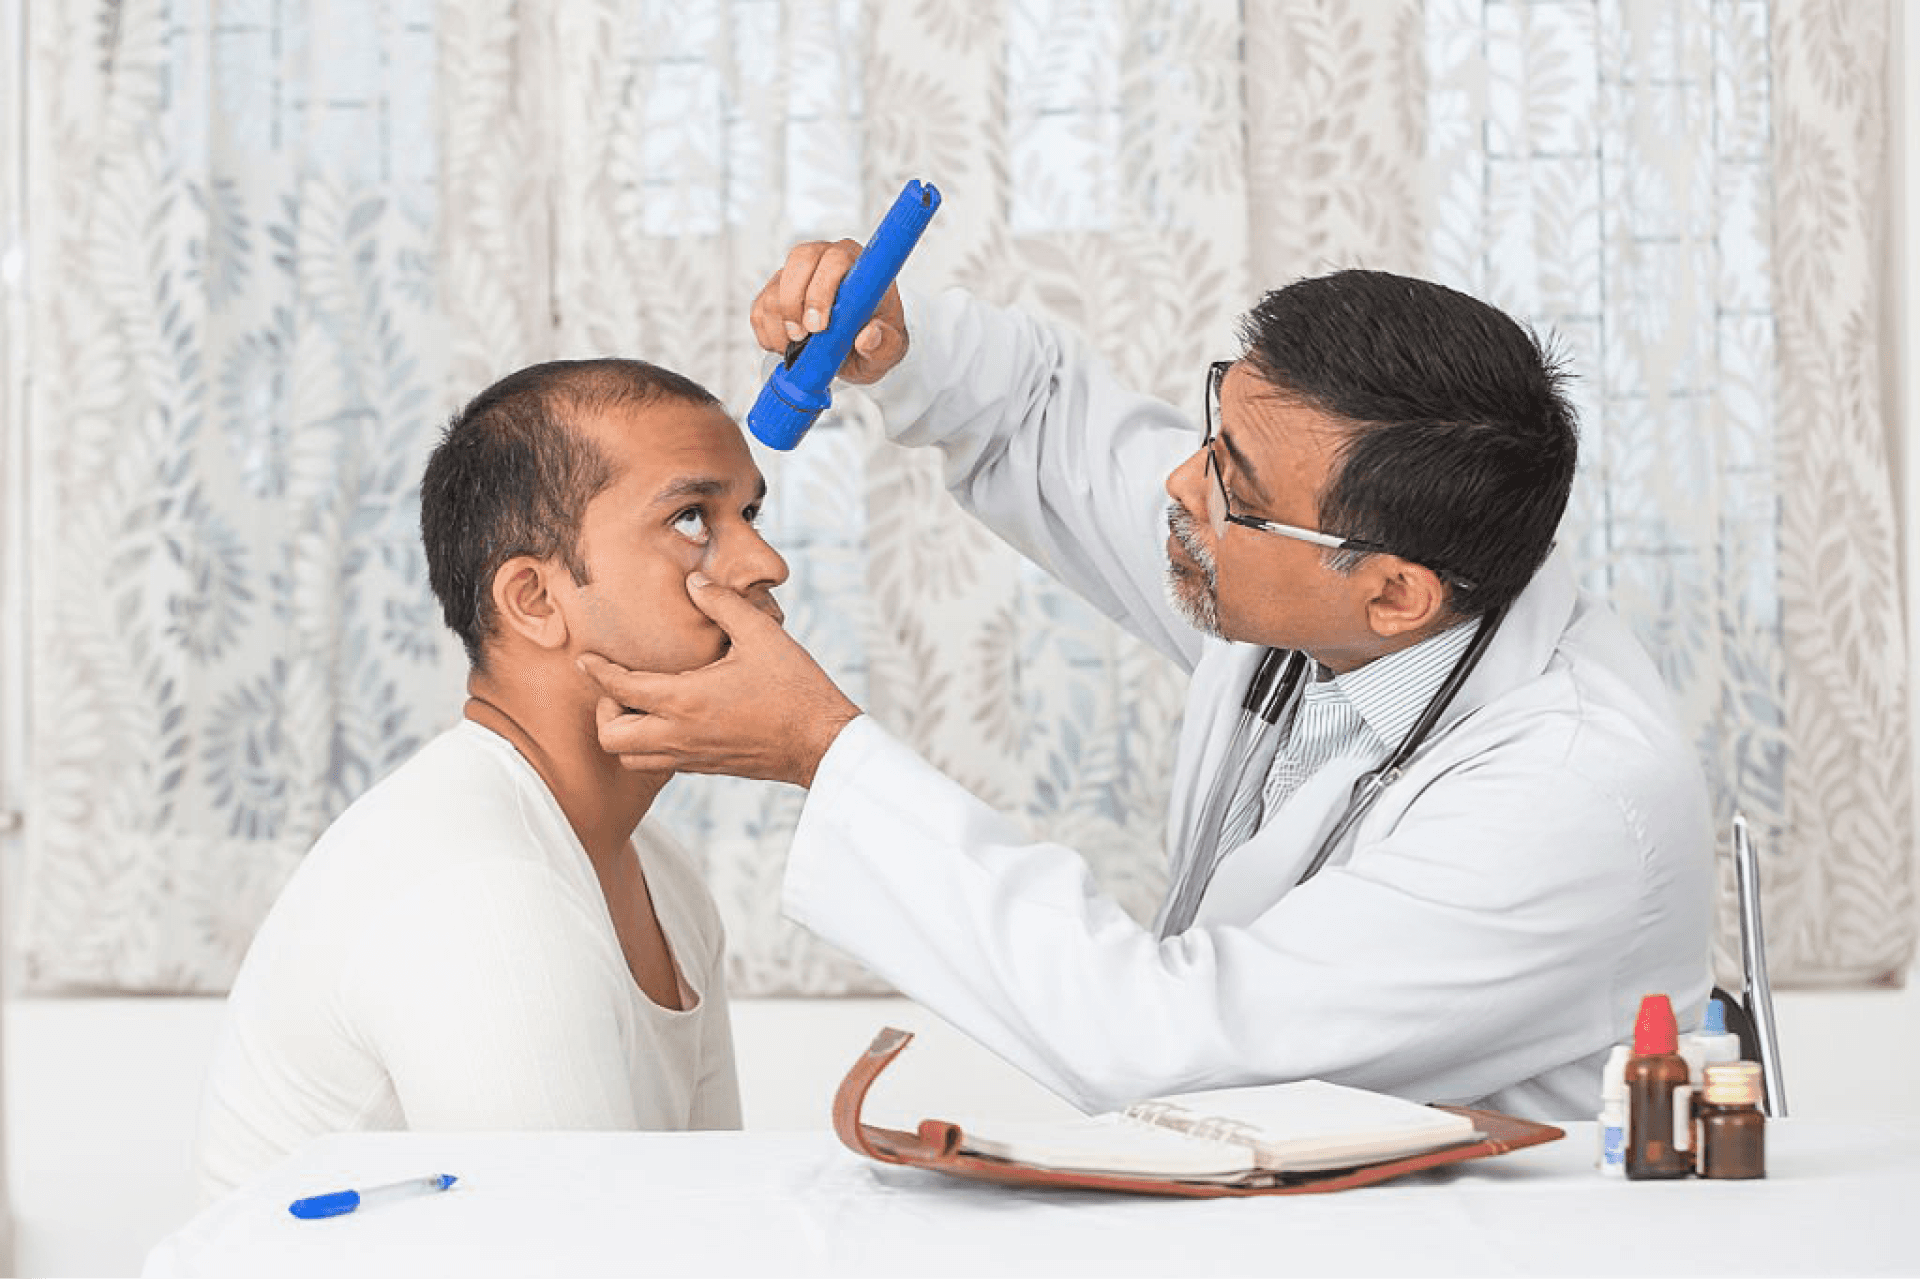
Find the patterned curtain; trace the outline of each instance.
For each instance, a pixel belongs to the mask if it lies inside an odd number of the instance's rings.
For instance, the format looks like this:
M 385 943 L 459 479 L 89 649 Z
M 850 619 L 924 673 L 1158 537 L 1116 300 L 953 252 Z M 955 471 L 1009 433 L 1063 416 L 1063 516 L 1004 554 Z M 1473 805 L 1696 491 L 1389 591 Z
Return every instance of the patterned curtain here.
M 417 530 L 417 482 L 442 406 L 441 320 L 432 275 L 438 219 L 435 55 L 432 4 L 221 4 L 208 0 L 109 0 L 33 7 L 31 37 L 37 77 L 30 110 L 33 378 L 30 408 L 31 777 L 20 937 L 22 980 L 35 989 L 223 990 L 263 913 L 304 850 L 342 806 L 409 754 L 455 710 L 459 676 L 426 591 Z
M 35 367 L 86 372 L 35 385 L 35 787 L 24 946 L 32 983 L 220 990 L 273 891 L 325 820 L 453 713 L 459 665 L 438 633 L 415 549 L 411 489 L 436 422 L 489 379 L 540 358 L 624 352 L 680 368 L 744 409 L 765 372 L 742 315 L 794 239 L 865 235 L 906 177 L 934 180 L 947 200 L 906 274 L 922 289 L 956 283 L 1078 326 L 1131 382 L 1198 413 L 1202 369 L 1234 348 L 1233 319 L 1262 288 L 1351 263 L 1429 274 L 1481 294 L 1557 334 L 1576 360 L 1587 456 L 1563 542 L 1649 643 L 1675 689 L 1727 811 L 1742 806 L 1762 833 L 1776 980 L 1870 979 L 1903 967 L 1912 949 L 1912 865 L 1891 501 L 1869 331 L 1884 138 L 1884 5 L 1845 0 L 1339 4 L 1300 0 L 802 0 L 486 2 L 195 6 L 103 0 L 36 29 L 38 64 L 59 69 L 36 101 L 36 272 L 66 287 L 41 292 Z M 789 624 L 860 702 L 985 798 L 1088 852 L 1103 883 L 1143 917 L 1158 897 L 1166 786 L 1183 686 L 1175 673 L 956 512 L 931 458 L 887 445 L 862 398 L 847 391 L 800 450 L 759 458 L 773 486 L 767 528 L 793 564 Z M 737 994 L 872 990 L 864 972 L 777 918 L 778 875 L 800 792 L 757 783 L 685 777 L 662 800 L 726 911 Z

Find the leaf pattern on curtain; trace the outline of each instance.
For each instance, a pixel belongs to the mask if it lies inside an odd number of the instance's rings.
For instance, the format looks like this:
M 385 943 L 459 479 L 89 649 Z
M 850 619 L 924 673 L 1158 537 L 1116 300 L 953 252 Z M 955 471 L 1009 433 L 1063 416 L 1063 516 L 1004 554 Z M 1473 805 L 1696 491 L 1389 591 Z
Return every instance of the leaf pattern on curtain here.
M 1914 822 L 1907 698 L 1912 672 L 1902 622 L 1899 546 L 1878 362 L 1888 165 L 1884 51 L 1891 34 L 1885 7 L 1839 0 L 1781 0 L 1771 35 L 1777 193 L 1771 241 L 1776 259 L 1779 457 L 1779 584 L 1784 638 L 1785 736 L 1789 744 L 1784 829 L 1772 866 L 1777 872 L 1767 898 L 1769 947 L 1789 974 L 1827 982 L 1900 981 L 1914 954 Z
M 37 308 L 34 416 L 34 796 L 21 939 L 30 986 L 219 990 L 300 852 L 346 802 L 456 713 L 463 665 L 427 594 L 414 525 L 418 471 L 445 413 L 504 372 L 543 359 L 619 352 L 680 368 L 744 410 L 766 373 L 743 310 L 796 239 L 863 237 L 909 176 L 938 183 L 947 203 L 906 273 L 923 290 L 956 283 L 1073 325 L 1133 384 L 1198 414 L 1202 370 L 1237 349 L 1233 319 L 1261 290 L 1342 264 L 1416 271 L 1483 295 L 1559 335 L 1576 368 L 1586 459 L 1562 542 L 1656 654 L 1728 811 L 1740 804 L 1761 833 L 1776 980 L 1874 978 L 1906 963 L 1913 933 L 1903 654 L 1873 332 L 1885 5 L 1836 0 L 1594 0 L 1590 3 L 1087 0 L 556 0 L 549 4 L 102 0 L 36 11 L 33 177 Z M 774 488 L 763 526 L 792 564 L 788 625 L 865 707 L 988 801 L 1086 853 L 1100 882 L 1143 919 L 1160 893 L 1166 791 L 1184 685 L 1176 672 L 957 512 L 933 456 L 887 445 L 868 401 L 849 388 L 799 450 L 758 457 Z M 664 792 L 661 811 L 702 862 L 727 920 L 736 995 L 868 992 L 874 979 L 778 917 L 779 876 L 801 793 L 755 782 L 686 777 Z
M 224 990 L 260 918 L 294 864 L 331 817 L 448 719 L 458 678 L 428 597 L 417 533 L 417 479 L 440 407 L 433 268 L 435 209 L 431 6 L 221 6 L 132 1 L 37 10 L 32 35 L 36 65 L 51 69 L 52 88 L 32 103 L 33 273 L 50 287 L 36 301 L 32 414 L 32 797 L 21 911 L 22 981 L 36 989 Z

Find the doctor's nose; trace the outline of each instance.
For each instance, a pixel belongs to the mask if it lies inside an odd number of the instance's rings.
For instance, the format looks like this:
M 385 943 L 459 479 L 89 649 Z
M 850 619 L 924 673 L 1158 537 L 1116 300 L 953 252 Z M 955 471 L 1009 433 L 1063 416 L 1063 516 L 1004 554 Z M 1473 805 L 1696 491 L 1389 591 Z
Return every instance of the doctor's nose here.
M 1207 487 L 1211 482 L 1206 470 L 1208 450 L 1202 445 L 1168 475 L 1164 486 L 1167 493 L 1193 520 L 1196 527 L 1205 527 L 1209 524 L 1208 516 Z

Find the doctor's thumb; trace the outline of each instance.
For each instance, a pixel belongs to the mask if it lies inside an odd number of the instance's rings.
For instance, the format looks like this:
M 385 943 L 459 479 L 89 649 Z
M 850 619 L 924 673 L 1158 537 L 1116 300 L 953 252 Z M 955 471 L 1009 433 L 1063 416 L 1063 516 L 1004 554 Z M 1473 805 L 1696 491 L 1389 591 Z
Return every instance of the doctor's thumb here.
M 727 586 L 715 581 L 699 570 L 694 570 L 686 579 L 688 594 L 697 607 L 731 636 L 738 636 L 741 627 L 750 627 L 761 614 L 742 594 Z

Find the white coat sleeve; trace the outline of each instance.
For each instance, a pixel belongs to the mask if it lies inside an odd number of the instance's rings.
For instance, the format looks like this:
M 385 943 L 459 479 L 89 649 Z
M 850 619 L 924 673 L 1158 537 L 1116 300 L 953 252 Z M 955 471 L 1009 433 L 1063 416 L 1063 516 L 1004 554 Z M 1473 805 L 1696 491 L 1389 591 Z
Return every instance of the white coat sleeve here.
M 1486 760 L 1421 796 L 1389 838 L 1321 874 L 1244 927 L 1205 926 L 1161 942 L 1096 889 L 1084 860 L 1070 849 L 1030 838 L 863 716 L 848 726 L 822 763 L 794 839 L 785 887 L 787 913 L 1084 1110 L 1108 1110 L 1151 1095 L 1315 1077 L 1430 1100 L 1473 1100 L 1592 1051 L 1588 1027 L 1605 1023 L 1614 962 L 1636 923 L 1638 868 L 1628 813 L 1569 778 L 1520 775 Z
M 390 1076 L 410 1130 L 464 1131 L 565 1129 L 630 1130 L 638 1127 L 617 1001 L 622 995 L 607 961 L 594 948 L 595 926 L 549 868 L 531 864 L 492 860 L 441 877 L 382 915 L 386 926 L 370 929 L 344 976 L 343 1002 Z
M 905 296 L 910 347 L 906 359 L 868 392 L 882 412 L 890 437 L 905 445 L 937 447 L 943 454 L 945 484 L 958 501 L 1002 538 L 1109 616 L 1190 671 L 1199 658 L 1200 635 L 1171 607 L 1166 594 L 1166 478 L 1202 442 L 1197 428 L 1168 404 L 1128 391 L 1077 336 L 951 290 L 932 298 L 910 293 Z

